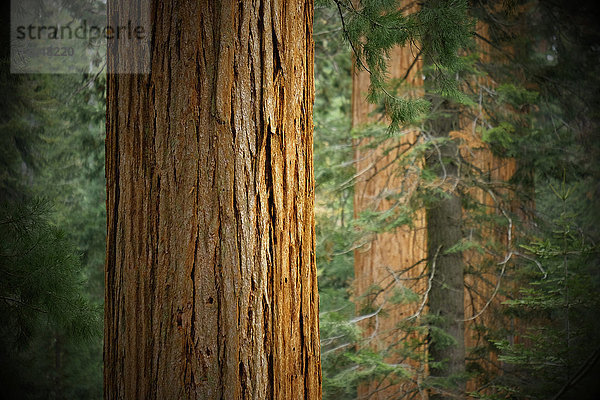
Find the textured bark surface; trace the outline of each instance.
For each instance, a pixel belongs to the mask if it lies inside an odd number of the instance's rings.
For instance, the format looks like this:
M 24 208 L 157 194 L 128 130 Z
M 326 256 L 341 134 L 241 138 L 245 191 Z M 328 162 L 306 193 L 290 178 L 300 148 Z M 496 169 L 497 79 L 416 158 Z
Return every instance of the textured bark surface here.
M 163 2 L 154 0 L 151 7 L 151 73 L 147 75 L 108 75 L 106 160 L 108 225 L 105 302 L 105 399 L 317 399 L 321 397 L 320 350 L 318 328 L 318 298 L 314 249 L 312 129 L 313 79 L 312 1 L 185 1 Z M 131 2 L 109 1 L 109 25 L 115 26 L 137 12 Z M 109 48 L 109 73 L 118 55 L 122 60 L 136 55 L 118 54 L 121 49 Z
M 393 364 L 402 364 L 411 369 L 413 376 L 419 379 L 425 375 L 425 365 L 405 358 L 399 351 L 406 341 L 415 337 L 397 326 L 418 311 L 419 303 L 392 303 L 392 297 L 404 289 L 409 289 L 417 293 L 424 294 L 427 283 L 426 272 L 426 246 L 425 213 L 419 210 L 416 215 L 413 228 L 402 226 L 391 232 L 378 233 L 369 238 L 354 254 L 355 280 L 355 297 L 358 313 L 362 313 L 363 305 L 377 297 L 372 305 L 375 311 L 381 307 L 380 313 L 360 322 L 364 337 L 370 338 L 369 345 L 373 350 L 390 354 L 385 360 Z M 355 217 L 364 211 L 384 211 L 393 207 L 396 200 L 389 200 L 387 196 L 402 193 L 407 200 L 418 183 L 418 166 L 408 167 L 399 167 L 399 160 L 417 139 L 417 132 L 405 131 L 401 136 L 391 138 L 373 148 L 368 138 L 355 143 L 355 159 L 357 175 L 354 197 L 354 207 Z M 419 52 L 415 47 L 394 48 L 390 53 L 389 76 L 397 79 L 405 77 L 411 91 L 405 91 L 403 95 L 419 96 L 417 88 L 422 87 L 421 62 L 415 59 Z M 356 127 L 377 121 L 382 117 L 374 113 L 375 106 L 366 102 L 366 96 L 370 82 L 368 71 L 354 69 L 353 78 L 352 101 L 352 125 Z M 401 397 L 417 389 L 414 383 L 406 381 L 400 384 L 385 380 L 359 386 L 358 397 L 379 400 Z M 376 294 L 370 291 L 375 284 L 384 290 Z M 414 1 L 402 1 L 401 8 L 410 5 L 415 6 Z

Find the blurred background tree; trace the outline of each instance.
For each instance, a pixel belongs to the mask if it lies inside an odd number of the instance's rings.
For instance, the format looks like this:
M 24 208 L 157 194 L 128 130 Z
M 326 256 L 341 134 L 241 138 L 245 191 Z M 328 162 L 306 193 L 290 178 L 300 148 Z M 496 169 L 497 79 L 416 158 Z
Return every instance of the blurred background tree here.
M 2 91 L 0 113 L 0 240 L 0 356 L 3 366 L 0 376 L 4 396 L 8 398 L 39 399 L 102 399 L 102 323 L 104 239 L 104 78 L 99 74 L 44 75 L 40 74 L 18 75 L 10 73 L 10 47 L 5 45 L 0 56 L 0 86 Z M 102 21 L 103 3 L 98 1 L 75 1 L 67 4 L 74 15 L 92 22 Z M 9 3 L 3 8 L 2 43 L 9 44 Z

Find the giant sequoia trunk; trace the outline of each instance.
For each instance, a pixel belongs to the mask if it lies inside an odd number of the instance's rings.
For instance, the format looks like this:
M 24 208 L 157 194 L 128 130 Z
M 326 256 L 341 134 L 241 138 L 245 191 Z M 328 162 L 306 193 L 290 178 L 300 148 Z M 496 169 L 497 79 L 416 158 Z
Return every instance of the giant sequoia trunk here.
M 424 211 L 417 211 L 411 227 L 403 226 L 391 231 L 374 234 L 354 253 L 355 291 L 358 313 L 364 313 L 364 305 L 370 305 L 372 311 L 381 311 L 359 323 L 368 344 L 372 350 L 385 355 L 385 360 L 391 364 L 405 366 L 411 375 L 411 379 L 398 379 L 397 375 L 388 379 L 378 379 L 359 386 L 358 397 L 376 400 L 410 398 L 419 390 L 415 382 L 423 379 L 425 375 L 425 348 L 411 349 L 414 355 L 401 350 L 406 342 L 421 338 L 401 325 L 420 310 L 418 302 L 400 302 L 396 300 L 398 293 L 414 292 L 422 295 L 426 289 L 426 236 Z M 407 131 L 399 135 L 395 135 L 375 146 L 370 138 L 363 139 L 355 143 L 355 159 L 357 175 L 354 193 L 354 210 L 356 218 L 364 211 L 376 211 L 381 212 L 398 207 L 397 202 L 405 203 L 418 183 L 414 167 L 400 166 L 400 162 L 418 140 L 416 131 Z M 395 79 L 405 78 L 406 89 L 401 96 L 418 96 L 422 85 L 421 62 L 418 58 L 419 51 L 414 45 L 404 47 L 396 47 L 390 52 L 389 77 Z M 376 106 L 365 101 L 371 79 L 368 72 L 355 67 L 352 79 L 352 125 L 358 128 L 378 120 L 381 116 L 374 114 Z M 411 1 L 403 0 L 399 6 L 413 12 L 417 5 Z M 401 200 L 394 198 L 399 193 L 404 194 Z M 372 288 L 382 288 L 376 291 Z
M 499 289 L 510 292 L 511 288 L 501 262 L 511 250 L 509 228 L 497 222 L 497 218 L 506 219 L 503 209 L 515 212 L 519 205 L 509 183 L 516 170 L 515 159 L 496 157 L 481 137 L 481 129 L 487 129 L 485 122 L 489 117 L 483 109 L 474 110 L 481 115 L 472 115 L 472 110 L 432 98 L 434 111 L 441 117 L 432 119 L 424 131 L 437 144 L 428 155 L 425 165 L 437 175 L 436 184 L 440 190 L 432 197 L 427 212 L 418 211 L 413 228 L 403 227 L 391 232 L 379 233 L 355 254 L 356 295 L 376 299 L 374 310 L 382 306 L 381 313 L 360 322 L 370 345 L 380 352 L 389 351 L 407 339 L 398 326 L 417 310 L 418 304 L 391 305 L 388 300 L 399 282 L 414 282 L 410 288 L 427 299 L 427 306 L 421 309 L 421 315 L 429 314 L 432 324 L 428 349 L 431 360 L 443 362 L 429 365 L 430 375 L 446 384 L 447 377 L 456 377 L 455 394 L 444 388 L 431 390 L 432 398 L 460 396 L 464 390 L 482 392 L 491 378 L 499 373 L 497 356 L 489 344 L 490 332 L 516 323 L 502 317 L 502 303 L 506 298 Z M 354 201 L 356 214 L 366 210 L 387 210 L 393 206 L 390 193 L 409 198 L 416 179 L 405 173 L 405 167 L 397 168 L 397 160 L 417 135 L 413 133 L 403 133 L 401 140 L 390 139 L 375 148 L 362 145 L 370 142 L 366 139 L 356 147 L 357 178 Z M 407 76 L 409 83 L 418 89 L 422 86 L 420 61 L 412 62 L 417 51 L 406 48 L 392 50 L 390 58 L 390 77 L 402 78 L 409 67 L 414 67 Z M 366 104 L 365 97 L 370 78 L 365 71 L 353 75 L 352 118 L 355 126 L 374 119 L 368 115 L 376 109 Z M 415 384 L 390 384 L 386 381 L 377 381 L 359 387 L 359 396 L 379 399 L 411 397 Z M 499 253 L 495 258 L 472 249 L 461 252 L 447 252 L 464 238 L 467 231 L 472 240 Z M 487 63 L 492 60 L 492 49 L 487 40 L 477 40 L 481 61 Z M 469 85 L 479 91 L 497 86 L 490 77 L 477 77 Z M 386 360 L 411 365 L 416 382 L 421 379 L 425 368 L 414 362 L 406 363 L 397 356 Z M 482 372 L 465 383 L 460 377 L 468 368 Z M 487 27 L 480 23 L 476 29 L 481 37 L 488 38 Z M 478 209 L 463 209 L 459 192 L 467 197 L 465 202 Z M 369 290 L 375 285 L 384 289 L 370 295 Z M 428 259 L 428 269 L 418 262 L 423 259 Z M 429 291 L 426 279 L 433 276 Z M 460 177 L 458 163 L 463 171 Z M 480 214 L 488 214 L 487 220 Z
M 320 355 L 318 327 L 318 300 L 314 247 L 312 130 L 313 82 L 312 1 L 194 1 L 164 2 L 153 0 L 151 7 L 151 73 L 146 75 L 111 74 L 119 57 L 126 59 L 123 48 L 109 47 L 106 161 L 108 225 L 105 302 L 105 399 L 318 399 L 321 395 Z M 127 2 L 109 1 L 109 25 L 114 26 L 139 12 Z

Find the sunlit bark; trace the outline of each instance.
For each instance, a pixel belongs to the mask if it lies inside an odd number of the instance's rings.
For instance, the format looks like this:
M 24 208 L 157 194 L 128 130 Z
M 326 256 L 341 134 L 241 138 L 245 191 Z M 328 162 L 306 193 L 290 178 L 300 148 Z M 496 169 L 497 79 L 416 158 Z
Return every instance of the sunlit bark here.
M 312 142 L 313 74 L 312 1 L 250 1 L 151 2 L 151 73 L 146 75 L 111 74 L 120 49 L 109 47 L 109 59 L 106 158 L 108 231 L 106 271 L 104 371 L 105 399 L 317 399 L 321 397 L 320 347 L 318 329 L 318 299 L 314 246 L 314 188 Z M 138 12 L 130 2 L 109 1 L 109 25 L 115 25 Z

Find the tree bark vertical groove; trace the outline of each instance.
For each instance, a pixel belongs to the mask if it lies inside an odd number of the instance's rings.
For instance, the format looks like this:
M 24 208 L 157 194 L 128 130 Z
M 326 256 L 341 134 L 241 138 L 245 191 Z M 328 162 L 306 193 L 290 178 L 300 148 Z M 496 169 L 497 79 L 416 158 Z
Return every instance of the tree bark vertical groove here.
M 105 399 L 232 399 L 321 398 L 320 350 L 318 328 L 318 299 L 314 246 L 314 186 L 312 148 L 313 66 L 312 1 L 201 1 L 151 2 L 151 73 L 146 75 L 108 74 L 106 159 L 108 227 L 105 305 Z M 131 2 L 121 2 L 109 1 L 109 25 L 114 26 L 139 12 Z M 123 50 L 112 46 L 109 50 L 109 71 L 137 54 L 122 54 Z

